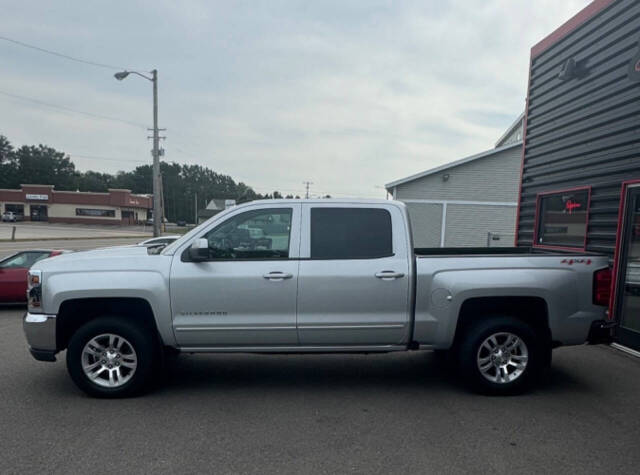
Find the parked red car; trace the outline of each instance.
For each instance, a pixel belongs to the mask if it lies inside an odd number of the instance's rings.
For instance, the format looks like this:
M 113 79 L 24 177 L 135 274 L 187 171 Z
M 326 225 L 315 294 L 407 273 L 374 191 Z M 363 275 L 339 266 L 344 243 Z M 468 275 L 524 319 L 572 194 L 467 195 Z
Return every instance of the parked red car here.
M 27 281 L 27 273 L 30 267 L 36 262 L 45 258 L 52 257 L 60 254 L 65 251 L 57 250 L 27 250 L 12 255 L 0 261 L 0 303 L 14 303 L 26 301 Z

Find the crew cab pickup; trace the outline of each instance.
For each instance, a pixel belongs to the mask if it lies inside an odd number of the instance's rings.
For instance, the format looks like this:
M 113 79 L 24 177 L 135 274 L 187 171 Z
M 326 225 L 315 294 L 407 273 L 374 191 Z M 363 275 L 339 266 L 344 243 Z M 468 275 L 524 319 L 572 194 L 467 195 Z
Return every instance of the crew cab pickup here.
M 390 200 L 260 200 L 225 210 L 164 248 L 124 247 L 74 253 L 35 263 L 28 276 L 28 311 L 24 319 L 24 329 L 31 353 L 38 360 L 55 361 L 55 354 L 66 349 L 66 364 L 73 381 L 88 394 L 107 398 L 139 393 L 151 385 L 166 352 L 243 352 L 266 353 L 389 352 L 415 350 L 449 350 L 467 383 L 483 392 L 508 393 L 528 388 L 542 369 L 551 363 L 551 348 L 606 340 L 610 274 L 607 257 L 588 254 L 534 254 L 525 249 L 413 249 L 409 216 L 403 203 Z

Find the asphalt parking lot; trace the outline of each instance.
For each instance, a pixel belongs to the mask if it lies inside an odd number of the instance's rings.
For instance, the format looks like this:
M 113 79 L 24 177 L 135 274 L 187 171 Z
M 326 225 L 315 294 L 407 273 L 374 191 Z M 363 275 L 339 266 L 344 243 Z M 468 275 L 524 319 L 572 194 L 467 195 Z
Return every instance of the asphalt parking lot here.
M 486 397 L 467 393 L 449 373 L 447 366 L 427 352 L 381 355 L 183 355 L 172 363 L 164 385 L 145 397 L 125 400 L 98 400 L 88 398 L 75 387 L 65 372 L 64 353 L 57 363 L 37 363 L 28 353 L 21 330 L 21 308 L 0 309 L 0 473 L 80 473 L 92 471 L 151 473 L 637 473 L 640 462 L 640 403 L 640 360 L 607 347 L 581 347 L 561 349 L 555 353 L 553 368 L 540 389 L 528 395 L 504 398 Z
M 70 238 L 74 239 L 83 238 L 129 237 L 134 236 L 143 238 L 152 236 L 150 228 L 142 225 L 134 226 L 95 225 L 77 224 L 54 224 L 46 222 L 28 222 L 21 221 L 16 223 L 6 222 L 0 222 L 0 240 L 7 240 L 11 238 L 13 228 L 15 227 L 15 238 L 20 240 L 29 239 L 63 239 Z

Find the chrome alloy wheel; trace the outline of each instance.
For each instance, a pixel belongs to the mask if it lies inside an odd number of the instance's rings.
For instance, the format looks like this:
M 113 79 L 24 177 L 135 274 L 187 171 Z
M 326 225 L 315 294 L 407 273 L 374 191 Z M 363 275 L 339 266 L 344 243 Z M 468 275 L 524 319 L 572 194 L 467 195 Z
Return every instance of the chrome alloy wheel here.
M 524 341 L 516 335 L 508 332 L 500 332 L 491 335 L 481 344 L 477 354 L 477 366 L 484 378 L 494 383 L 503 384 L 512 382 L 519 378 L 524 372 L 527 366 L 528 360 L 528 350 Z
M 110 388 L 118 388 L 127 383 L 134 376 L 137 366 L 137 356 L 135 350 L 128 340 L 116 334 L 107 333 L 99 335 L 93 338 L 84 346 L 81 358 L 83 371 L 89 380 L 100 386 Z

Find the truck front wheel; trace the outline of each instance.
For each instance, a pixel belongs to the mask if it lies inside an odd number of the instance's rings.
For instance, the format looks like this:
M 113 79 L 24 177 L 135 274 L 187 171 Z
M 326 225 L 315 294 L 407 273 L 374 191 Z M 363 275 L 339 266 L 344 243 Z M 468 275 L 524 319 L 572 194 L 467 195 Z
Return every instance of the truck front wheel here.
M 80 327 L 73 335 L 68 346 L 66 358 L 68 372 L 77 386 L 88 394 L 95 397 L 112 398 L 134 396 L 146 390 L 151 384 L 158 357 L 157 343 L 150 331 L 123 318 L 115 317 L 99 317 Z
M 520 320 L 511 317 L 495 316 L 482 319 L 465 330 L 459 349 L 459 365 L 465 381 L 476 391 L 491 394 L 512 394 L 528 389 L 539 375 L 541 369 L 544 365 L 547 346 L 531 326 Z

